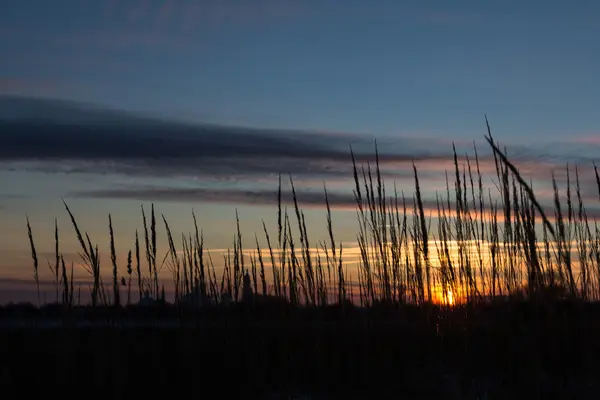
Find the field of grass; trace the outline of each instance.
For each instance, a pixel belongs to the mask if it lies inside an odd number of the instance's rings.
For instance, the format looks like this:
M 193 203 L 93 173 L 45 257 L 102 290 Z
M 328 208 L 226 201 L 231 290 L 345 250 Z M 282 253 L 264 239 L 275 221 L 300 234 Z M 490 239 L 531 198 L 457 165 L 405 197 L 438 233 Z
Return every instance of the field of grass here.
M 144 229 L 136 235 L 126 266 L 118 265 L 112 223 L 109 216 L 111 246 L 110 281 L 103 278 L 98 249 L 65 204 L 81 248 L 81 257 L 92 279 L 90 305 L 81 305 L 72 267 L 66 264 L 60 250 L 59 229 L 55 235 L 55 258 L 49 263 L 55 280 L 57 304 L 40 308 L 13 307 L 0 310 L 3 320 L 20 319 L 29 323 L 2 329 L 0 373 L 0 383 L 38 382 L 49 390 L 57 384 L 93 386 L 104 385 L 111 397 L 154 392 L 168 385 L 170 393 L 191 391 L 199 396 L 215 389 L 227 397 L 299 392 L 331 398 L 387 394 L 392 398 L 501 398 L 521 396 L 528 398 L 596 398 L 600 331 L 600 227 L 589 217 L 582 199 L 578 168 L 569 169 L 566 195 L 562 195 L 554 178 L 554 208 L 540 205 L 530 184 L 495 142 L 488 125 L 488 139 L 496 168 L 493 187 L 484 187 L 477 149 L 463 160 L 454 152 L 454 170 L 447 179 L 446 193 L 437 197 L 437 214 L 426 215 L 416 166 L 414 170 L 414 193 L 409 196 L 388 189 L 381 176 L 377 151 L 374 164 L 358 165 L 352 155 L 359 232 L 357 238 L 361 255 L 357 275 L 351 277 L 344 261 L 344 244 L 336 241 L 328 198 L 324 192 L 329 241 L 313 244 L 291 180 L 294 206 L 291 211 L 282 205 L 280 177 L 276 233 L 264 227 L 265 249 L 255 239 L 255 255 L 247 259 L 239 227 L 222 272 L 216 268 L 198 227 L 178 244 L 165 217 L 142 209 Z M 173 274 L 174 301 L 166 302 L 158 271 L 165 265 Z M 157 229 L 164 224 L 169 248 L 167 254 L 157 254 Z M 36 283 L 39 278 L 39 263 L 32 227 L 27 220 Z M 84 327 L 77 323 L 83 320 L 101 321 L 103 326 Z M 133 321 L 155 321 L 155 326 L 138 327 Z M 132 304 L 150 299 L 158 301 L 146 307 Z M 61 322 L 53 329 L 43 324 L 50 320 Z M 600 199 L 600 177 L 593 166 Z

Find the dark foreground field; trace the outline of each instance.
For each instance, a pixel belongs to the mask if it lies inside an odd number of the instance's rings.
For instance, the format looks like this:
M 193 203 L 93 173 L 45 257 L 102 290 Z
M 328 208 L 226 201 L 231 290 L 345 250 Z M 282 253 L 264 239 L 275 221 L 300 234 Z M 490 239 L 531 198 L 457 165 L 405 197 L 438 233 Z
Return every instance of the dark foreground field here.
M 203 314 L 177 324 L 135 325 L 98 326 L 107 319 L 97 319 L 94 327 L 78 327 L 65 318 L 65 327 L 48 328 L 40 318 L 37 327 L 6 326 L 0 334 L 0 383 L 5 391 L 14 388 L 21 396 L 33 392 L 66 397 L 74 396 L 113 398 L 136 397 L 158 398 L 160 394 L 215 398 L 266 398 L 301 393 L 317 398 L 499 398 L 595 398 L 599 397 L 600 306 L 562 303 L 554 305 L 510 304 L 450 310 L 433 307 L 427 310 L 413 308 L 361 310 L 356 309 L 321 311 L 258 311 L 241 308 Z
M 306 222 L 290 175 L 288 200 L 283 202 L 281 174 L 277 194 L 277 229 L 263 225 L 264 240 L 242 240 L 238 214 L 232 250 L 225 252 L 223 269 L 216 268 L 193 213 L 193 234 L 183 234 L 179 248 L 164 214 L 157 218 L 153 204 L 148 214 L 142 206 L 143 229 L 135 232 L 135 243 L 116 243 L 111 216 L 107 217 L 110 249 L 109 271 L 102 265 L 100 247 L 81 229 L 68 206 L 64 204 L 80 248 L 81 261 L 90 278 L 90 308 L 81 308 L 81 284 L 63 258 L 58 219 L 54 226 L 54 250 L 48 262 L 58 305 L 44 310 L 33 324 L 35 309 L 1 310 L 0 384 L 17 388 L 19 393 L 42 390 L 45 395 L 126 398 L 190 397 L 257 398 L 298 393 L 324 398 L 539 399 L 599 399 L 600 395 L 600 231 L 596 216 L 597 205 L 585 208 L 583 191 L 600 194 L 600 173 L 595 165 L 585 176 L 565 168 L 566 182 L 552 174 L 552 205 L 540 203 L 528 182 L 494 140 L 488 123 L 486 139 L 493 153 L 480 159 L 475 146 L 473 157 L 461 160 L 453 147 L 454 174 L 446 174 L 446 192 L 437 193 L 435 202 L 424 203 L 417 168 L 413 163 L 415 192 L 386 191 L 377 149 L 374 164 L 357 165 L 368 158 L 351 155 L 358 223 L 357 248 L 360 258 L 356 269 L 348 269 L 348 248 L 335 238 L 329 195 L 324 191 L 328 240 L 309 240 Z M 159 273 L 164 264 L 173 275 L 173 304 L 201 306 L 221 304 L 218 308 L 197 310 L 165 306 L 165 285 Z M 39 305 L 40 264 L 32 226 L 26 219 Z M 157 233 L 162 218 L 168 249 L 164 257 L 158 250 Z M 119 266 L 117 247 L 127 252 L 127 267 Z M 430 304 L 470 303 L 450 309 Z M 122 307 L 138 297 L 142 307 Z

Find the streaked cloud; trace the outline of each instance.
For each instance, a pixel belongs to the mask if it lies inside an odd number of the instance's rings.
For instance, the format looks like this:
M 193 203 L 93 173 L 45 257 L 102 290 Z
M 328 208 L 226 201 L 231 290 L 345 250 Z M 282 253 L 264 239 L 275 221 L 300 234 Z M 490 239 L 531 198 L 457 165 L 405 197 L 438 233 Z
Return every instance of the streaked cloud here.
M 122 192 L 112 187 L 92 194 L 99 197 L 128 198 L 152 200 L 238 201 L 245 204 L 270 203 L 272 192 L 262 192 L 261 184 L 275 186 L 278 174 L 290 174 L 299 182 L 298 189 L 306 191 L 317 189 L 319 194 L 307 194 L 307 203 L 323 205 L 322 182 L 335 181 L 336 190 L 329 192 L 333 197 L 343 192 L 351 194 L 354 186 L 350 150 L 351 145 L 360 168 L 374 168 L 375 141 L 373 136 L 320 132 L 305 132 L 195 124 L 133 115 L 123 112 L 75 102 L 9 97 L 0 99 L 0 127 L 3 132 L 4 143 L 0 150 L 0 164 L 4 168 L 66 173 L 100 173 L 142 178 L 176 178 L 172 183 Z M 392 182 L 398 182 L 398 190 L 410 195 L 414 192 L 412 162 L 417 166 L 424 194 L 431 199 L 436 192 L 446 193 L 446 172 L 452 188 L 454 183 L 454 163 L 451 143 L 429 137 L 400 137 L 377 141 L 382 175 L 390 191 Z M 552 171 L 563 191 L 567 181 L 565 163 L 580 164 L 579 173 L 583 199 L 597 196 L 590 154 L 582 151 L 580 143 L 573 142 L 560 145 L 531 147 L 511 146 L 507 152 L 526 179 L 531 179 L 535 190 L 543 200 L 552 199 Z M 495 166 L 489 148 L 481 144 L 478 149 L 479 166 L 487 187 L 492 188 L 496 179 Z M 477 173 L 473 144 L 456 146 L 461 172 L 467 174 L 467 155 L 473 172 Z M 353 198 L 331 197 L 332 204 L 344 208 L 354 204 Z M 570 184 L 575 184 L 575 171 L 571 167 Z
M 587 144 L 596 146 L 600 146 L 600 133 L 596 133 L 598 134 L 591 134 L 587 135 L 577 136 L 574 139 L 575 142 L 583 144 Z
M 143 201 L 166 201 L 189 202 L 207 202 L 254 205 L 276 205 L 278 200 L 278 190 L 250 190 L 228 189 L 185 188 L 152 187 L 150 188 L 141 188 L 98 190 L 83 192 L 72 192 L 71 196 L 80 197 L 124 199 L 131 199 Z M 302 205 L 310 207 L 315 206 L 320 208 L 325 206 L 325 197 L 324 192 L 308 191 L 297 191 L 298 202 Z M 352 193 L 346 194 L 328 192 L 328 199 L 332 208 L 343 209 L 355 209 L 356 203 Z M 291 190 L 282 190 L 282 203 L 293 204 L 293 198 Z
M 49 171 L 53 168 L 52 162 L 60 161 L 63 171 L 87 170 L 93 171 L 100 167 L 106 172 L 153 176 L 170 175 L 204 176 L 208 175 L 229 176 L 238 174 L 260 176 L 271 173 L 328 176 L 333 177 L 348 174 L 351 159 L 349 149 L 352 144 L 357 162 L 374 161 L 374 139 L 368 136 L 319 133 L 191 124 L 148 118 L 135 117 L 128 114 L 70 102 L 20 98 L 0 98 L 0 120 L 5 140 L 0 152 L 0 161 L 45 161 Z M 430 141 L 407 138 L 396 140 L 396 145 L 380 144 L 380 159 L 382 163 L 411 162 L 415 160 L 448 160 L 449 154 Z
M 71 192 L 70 196 L 82 198 L 115 199 L 135 200 L 145 202 L 150 201 L 163 202 L 168 201 L 198 203 L 210 203 L 238 205 L 263 205 L 276 206 L 278 201 L 278 190 L 255 190 L 233 189 L 159 187 L 133 187 L 128 188 L 103 189 Z M 353 192 L 349 190 L 344 192 L 328 190 L 327 197 L 332 210 L 357 210 L 357 204 Z M 308 190 L 296 190 L 297 201 L 301 208 L 317 208 L 324 209 L 326 205 L 324 191 Z M 398 193 L 398 198 L 388 192 L 386 198 L 388 207 L 394 207 L 397 201 L 400 213 L 405 200 L 409 216 L 412 211 L 415 201 L 413 189 L 404 193 Z M 437 200 L 431 198 L 423 198 L 422 202 L 425 214 L 434 218 L 439 217 Z M 549 220 L 554 221 L 554 206 L 552 202 L 552 193 L 547 196 L 537 196 L 544 200 L 542 205 Z M 440 205 L 445 209 L 444 213 L 448 216 L 456 216 L 456 203 L 453 196 L 450 200 L 450 210 L 446 209 L 448 202 L 444 194 L 440 194 Z M 293 206 L 292 190 L 282 189 L 282 205 L 287 206 Z M 586 209 L 589 219 L 600 219 L 600 208 L 592 204 Z M 483 211 L 487 218 L 491 218 L 491 207 L 488 200 L 484 199 Z M 467 199 L 474 215 L 479 213 L 479 204 L 472 206 L 470 194 Z M 498 221 L 504 221 L 501 208 L 497 214 Z M 587 198 L 583 201 L 589 205 L 591 198 Z M 567 207 L 563 205 L 563 215 Z

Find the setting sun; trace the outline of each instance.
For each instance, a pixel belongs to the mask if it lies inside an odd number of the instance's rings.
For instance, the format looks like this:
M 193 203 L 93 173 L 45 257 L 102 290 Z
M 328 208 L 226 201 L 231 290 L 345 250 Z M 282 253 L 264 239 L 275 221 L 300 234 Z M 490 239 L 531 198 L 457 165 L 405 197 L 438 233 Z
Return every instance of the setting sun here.
M 450 290 L 448 290 L 445 297 L 446 297 L 446 303 L 449 305 L 454 305 L 454 299 L 453 292 Z
M 438 288 L 434 291 L 433 301 L 435 304 L 448 306 L 452 306 L 456 305 L 457 300 L 455 295 L 450 288 L 445 289 L 440 287 L 436 287 Z

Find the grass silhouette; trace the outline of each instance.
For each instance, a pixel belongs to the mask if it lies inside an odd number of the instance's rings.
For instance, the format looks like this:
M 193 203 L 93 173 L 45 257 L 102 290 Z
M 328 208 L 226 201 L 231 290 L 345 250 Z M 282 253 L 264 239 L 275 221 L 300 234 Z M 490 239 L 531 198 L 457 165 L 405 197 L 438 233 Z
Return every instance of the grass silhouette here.
M 493 151 L 496 188 L 485 188 L 477 149 L 462 162 L 454 149 L 453 184 L 446 174 L 446 196 L 436 195 L 436 216 L 427 216 L 416 167 L 413 163 L 414 193 L 409 197 L 395 189 L 390 196 L 381 173 L 377 148 L 373 165 L 358 165 L 351 149 L 360 261 L 354 278 L 344 263 L 344 245 L 335 238 L 327 188 L 324 192 L 329 240 L 313 247 L 291 176 L 293 210 L 282 205 L 282 175 L 278 183 L 277 232 L 270 232 L 263 222 L 266 249 L 255 236 L 254 254 L 247 258 L 236 212 L 237 228 L 232 250 L 226 253 L 223 271 L 218 273 L 195 219 L 195 234 L 182 237 L 179 251 L 166 216 L 142 209 L 143 232 L 137 232 L 124 269 L 118 267 L 111 216 L 109 222 L 112 279 L 103 279 L 98 248 L 79 226 L 68 205 L 64 204 L 79 243 L 82 260 L 92 278 L 90 306 L 81 304 L 74 289 L 77 285 L 60 252 L 58 224 L 55 229 L 55 259 L 50 264 L 55 281 L 57 303 L 38 308 L 3 307 L 2 316 L 30 321 L 38 328 L 19 326 L 3 329 L 0 383 L 40 381 L 48 388 L 61 384 L 105 385 L 108 396 L 155 394 L 161 387 L 207 394 L 211 387 L 229 397 L 254 396 L 297 391 L 335 398 L 393 393 L 392 397 L 431 398 L 438 396 L 461 398 L 549 397 L 588 398 L 597 397 L 598 356 L 600 280 L 600 232 L 596 220 L 589 218 L 582 200 L 578 166 L 573 173 L 568 166 L 566 199 L 562 199 L 554 176 L 554 214 L 539 203 L 532 188 L 495 141 L 488 123 L 486 140 Z M 168 303 L 158 274 L 163 264 L 172 272 L 174 299 Z M 39 264 L 30 220 L 26 220 L 38 292 Z M 164 226 L 169 247 L 161 263 L 157 242 L 159 223 Z M 57 363 L 51 374 L 30 374 L 33 361 Z M 44 329 L 48 320 L 61 321 L 56 328 Z M 154 300 L 151 307 L 136 306 L 137 301 Z M 593 165 L 600 196 L 600 179 Z M 81 320 L 95 323 L 82 327 Z

